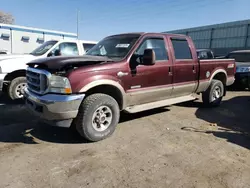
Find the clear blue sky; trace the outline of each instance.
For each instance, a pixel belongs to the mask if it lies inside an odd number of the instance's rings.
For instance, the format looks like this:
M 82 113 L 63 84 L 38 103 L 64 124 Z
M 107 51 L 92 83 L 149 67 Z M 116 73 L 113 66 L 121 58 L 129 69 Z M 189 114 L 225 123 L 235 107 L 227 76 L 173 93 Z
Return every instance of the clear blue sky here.
M 108 35 L 126 32 L 136 32 L 140 31 L 153 32 L 160 32 L 191 27 L 246 19 L 250 19 L 250 0 L 125 0 L 121 1 L 117 0 L 7 0 L 0 0 L 0 10 L 14 14 L 15 20 L 15 24 L 46 29 L 57 30 L 76 33 L 76 12 L 78 8 L 80 12 L 80 21 L 79 28 L 80 38 L 86 40 L 99 40 Z

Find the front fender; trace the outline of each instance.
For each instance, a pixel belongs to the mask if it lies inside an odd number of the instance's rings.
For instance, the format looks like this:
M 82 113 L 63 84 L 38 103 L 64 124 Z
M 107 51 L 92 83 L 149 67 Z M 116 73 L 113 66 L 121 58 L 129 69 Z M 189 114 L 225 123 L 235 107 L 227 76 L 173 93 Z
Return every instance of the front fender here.
M 0 60 L 0 66 L 2 70 L 3 73 L 8 73 L 18 70 L 23 69 L 27 69 L 27 65 L 26 64 L 32 60 L 36 59 L 33 57 L 29 58 L 15 58 Z
M 101 85 L 110 85 L 115 87 L 120 90 L 122 94 L 125 94 L 125 92 L 123 88 L 118 79 L 112 76 L 104 75 L 99 75 L 97 76 L 93 76 L 83 80 L 80 82 L 79 83 L 75 89 L 78 92 L 83 93 L 94 87 Z

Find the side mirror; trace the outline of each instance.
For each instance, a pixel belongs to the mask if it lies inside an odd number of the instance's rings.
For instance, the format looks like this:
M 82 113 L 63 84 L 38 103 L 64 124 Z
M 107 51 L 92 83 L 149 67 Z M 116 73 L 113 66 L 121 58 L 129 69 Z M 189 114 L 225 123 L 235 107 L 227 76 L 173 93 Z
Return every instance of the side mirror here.
M 153 65 L 155 64 L 156 56 L 155 58 L 155 53 L 153 49 L 145 49 L 144 52 L 142 59 L 142 64 L 145 65 Z

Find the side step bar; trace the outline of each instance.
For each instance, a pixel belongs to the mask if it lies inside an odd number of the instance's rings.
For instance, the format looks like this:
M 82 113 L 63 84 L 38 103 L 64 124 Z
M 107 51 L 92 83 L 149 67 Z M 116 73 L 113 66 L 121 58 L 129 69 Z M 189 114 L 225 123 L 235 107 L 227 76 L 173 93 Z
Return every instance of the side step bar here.
M 130 106 L 124 109 L 126 113 L 135 113 L 143 111 L 152 109 L 166 106 L 170 105 L 184 102 L 194 100 L 196 99 L 196 97 L 192 95 L 187 95 L 189 96 L 185 96 L 174 98 L 158 101 L 144 104 L 132 106 Z

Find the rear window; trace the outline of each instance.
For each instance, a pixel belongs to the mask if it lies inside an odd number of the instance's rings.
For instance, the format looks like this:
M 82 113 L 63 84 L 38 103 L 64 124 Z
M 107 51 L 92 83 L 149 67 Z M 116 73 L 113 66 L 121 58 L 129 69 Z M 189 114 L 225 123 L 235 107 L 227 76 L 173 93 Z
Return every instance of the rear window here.
M 250 53 L 231 53 L 228 55 L 228 59 L 229 58 L 235 59 L 236 62 L 250 62 Z
M 91 49 L 95 44 L 87 43 L 82 43 L 84 50 L 87 51 Z
M 187 40 L 183 39 L 171 39 L 173 45 L 175 57 L 177 59 L 192 59 L 191 51 L 190 50 Z

